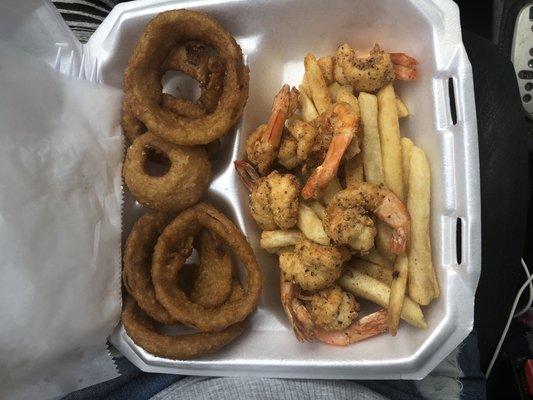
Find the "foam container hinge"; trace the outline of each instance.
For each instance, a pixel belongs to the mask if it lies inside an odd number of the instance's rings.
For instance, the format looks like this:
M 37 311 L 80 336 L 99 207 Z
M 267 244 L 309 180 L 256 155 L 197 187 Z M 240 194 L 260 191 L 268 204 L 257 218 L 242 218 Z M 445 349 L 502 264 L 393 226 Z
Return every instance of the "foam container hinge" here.
M 187 8 L 206 12 L 218 20 L 234 35 L 244 51 L 251 72 L 250 97 L 240 124 L 224 138 L 220 156 L 213 164 L 213 180 L 206 198 L 233 218 L 250 240 L 264 272 L 264 290 L 257 310 L 251 318 L 246 331 L 240 338 L 217 354 L 190 361 L 177 361 L 155 357 L 133 343 L 120 325 L 111 337 L 112 343 L 131 361 L 144 371 L 183 374 L 228 376 L 239 375 L 299 378 L 373 379 L 422 379 L 471 332 L 473 324 L 474 296 L 481 268 L 480 201 L 477 131 L 471 66 L 462 43 L 458 8 L 452 1 L 392 0 L 330 0 L 326 8 L 321 0 L 295 0 L 161 1 L 144 0 L 117 5 L 81 51 L 79 77 L 122 88 L 123 73 L 133 47 L 147 22 L 158 13 L 170 9 Z M 316 343 L 299 343 L 292 332 L 280 305 L 276 259 L 260 250 L 258 244 L 259 232 L 248 211 L 248 196 L 238 179 L 231 161 L 244 155 L 244 137 L 268 117 L 273 97 L 283 83 L 299 84 L 303 74 L 303 58 L 307 51 L 320 55 L 331 54 L 342 41 L 367 50 L 376 42 L 389 51 L 403 51 L 419 59 L 420 79 L 413 83 L 397 82 L 395 86 L 413 114 L 401 123 L 402 133 L 410 138 L 427 153 L 432 169 L 432 220 L 431 235 L 435 265 L 442 290 L 440 298 L 424 309 L 429 328 L 421 331 L 403 323 L 396 337 L 382 335 L 345 348 L 333 347 Z M 125 237 L 142 211 L 131 197 L 126 195 L 123 224 Z M 454 89 L 455 105 L 450 104 L 449 87 Z M 459 262 L 457 243 L 461 242 Z M 452 118 L 452 108 L 456 114 L 456 123 Z

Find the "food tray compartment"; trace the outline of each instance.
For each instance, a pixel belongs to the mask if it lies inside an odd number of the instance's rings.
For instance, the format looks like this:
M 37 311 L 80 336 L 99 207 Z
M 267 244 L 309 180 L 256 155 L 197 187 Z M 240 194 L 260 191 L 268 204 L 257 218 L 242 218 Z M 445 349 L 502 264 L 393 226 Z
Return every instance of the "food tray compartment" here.
M 331 0 L 326 8 L 321 0 L 239 1 L 212 2 L 196 1 L 143 1 L 118 4 L 83 49 L 85 76 L 94 76 L 94 70 L 98 70 L 97 81 L 122 88 L 123 73 L 133 47 L 147 22 L 158 13 L 170 9 L 186 8 L 205 12 L 220 21 L 235 37 L 242 48 L 250 69 L 250 96 L 241 121 L 224 139 L 219 158 L 213 162 L 213 178 L 206 199 L 231 217 L 247 236 L 255 251 L 264 273 L 264 289 L 257 310 L 250 319 L 244 334 L 217 354 L 188 361 L 174 361 L 153 356 L 134 344 L 120 325 L 111 337 L 114 345 L 143 371 L 200 375 L 247 375 L 300 378 L 376 379 L 421 379 L 464 339 L 472 329 L 474 296 L 480 272 L 480 213 L 477 133 L 471 67 L 461 41 L 458 7 L 450 1 L 424 2 L 420 0 Z M 260 249 L 258 244 L 259 232 L 248 211 L 248 194 L 238 179 L 231 161 L 243 156 L 245 137 L 268 118 L 273 97 L 283 83 L 300 84 L 303 74 L 303 57 L 309 51 L 319 55 L 331 54 L 342 41 L 367 50 L 377 41 L 386 50 L 406 52 L 419 60 L 420 79 L 413 83 L 396 82 L 395 87 L 413 115 L 401 122 L 402 134 L 409 137 L 426 152 L 432 168 L 432 219 L 431 234 L 434 262 L 441 287 L 441 297 L 423 309 L 429 328 L 423 332 L 402 322 L 396 338 L 385 334 L 345 348 L 333 347 L 317 343 L 299 343 L 292 332 L 279 301 L 277 260 Z M 124 239 L 142 211 L 132 198 L 126 193 L 123 217 Z M 461 244 L 460 263 L 457 252 L 457 239 Z M 454 92 L 454 100 L 448 95 L 451 87 Z

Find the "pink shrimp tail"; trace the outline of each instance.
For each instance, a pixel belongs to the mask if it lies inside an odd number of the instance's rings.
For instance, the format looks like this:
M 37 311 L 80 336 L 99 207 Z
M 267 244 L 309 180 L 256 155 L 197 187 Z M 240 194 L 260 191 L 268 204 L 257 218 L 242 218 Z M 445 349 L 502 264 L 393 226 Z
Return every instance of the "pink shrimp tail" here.
M 257 172 L 253 167 L 253 166 L 244 160 L 235 160 L 234 163 L 235 168 L 241 180 L 248 190 L 251 192 L 254 186 L 256 180 L 260 178 L 259 174 Z
M 368 315 L 353 323 L 347 329 L 340 331 L 317 330 L 316 337 L 319 341 L 332 345 L 341 346 L 346 346 L 350 344 L 358 342 L 377 335 L 387 331 L 387 311 L 383 309 Z
M 321 182 L 322 178 L 321 178 L 323 167 L 319 165 L 313 172 L 311 176 L 310 176 L 302 190 L 302 197 L 307 200 L 312 198 L 316 199 L 319 198 L 324 188 Z
M 413 66 L 418 64 L 418 62 L 415 58 L 411 57 L 404 53 L 390 53 L 390 57 L 393 64 L 401 65 L 406 67 Z
M 284 125 L 289 113 L 290 99 L 290 89 L 289 85 L 285 84 L 284 85 L 276 96 L 273 103 L 272 112 L 268 122 L 267 127 L 263 135 L 263 142 L 276 149 L 280 144 Z
M 412 80 L 416 80 L 418 77 L 418 73 L 416 69 L 409 67 L 408 67 L 401 65 L 394 64 L 393 66 L 395 74 L 395 78 L 398 80 L 408 81 Z

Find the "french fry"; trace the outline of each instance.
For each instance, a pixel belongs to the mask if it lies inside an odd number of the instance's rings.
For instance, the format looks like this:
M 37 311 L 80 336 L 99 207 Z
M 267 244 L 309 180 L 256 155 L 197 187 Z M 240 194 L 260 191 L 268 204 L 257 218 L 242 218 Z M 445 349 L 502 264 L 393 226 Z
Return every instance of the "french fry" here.
M 334 177 L 329 183 L 324 192 L 323 197 L 324 203 L 327 205 L 336 193 L 343 189 L 337 177 Z
M 414 143 L 409 139 L 405 137 L 401 138 L 402 155 L 403 175 L 403 180 L 404 194 L 405 198 L 408 198 L 408 182 L 410 162 L 411 153 L 414 146 Z
M 375 248 L 372 248 L 369 253 L 362 255 L 359 256 L 361 259 L 392 269 L 393 265 L 393 264 L 389 259 L 385 257 Z
M 390 285 L 390 293 L 387 318 L 388 329 L 392 336 L 396 335 L 399 323 L 401 312 L 405 298 L 408 270 L 408 259 L 406 255 L 397 256 L 394 266 L 394 270 L 392 274 L 392 282 Z
M 307 238 L 313 241 L 322 245 L 330 245 L 330 240 L 324 230 L 322 223 L 320 219 L 308 205 L 301 203 L 299 208 L 298 215 L 298 219 L 297 226 Z
M 346 187 L 349 188 L 357 185 L 357 183 L 364 181 L 364 175 L 363 156 L 361 152 L 350 159 L 345 161 L 344 164 L 345 177 Z
M 314 119 L 318 117 L 318 113 L 311 99 L 307 96 L 303 90 L 301 90 L 302 86 L 300 86 L 300 91 L 299 100 L 301 107 L 302 120 L 305 122 L 310 122 L 314 120 Z
M 339 102 L 345 102 L 349 104 L 354 109 L 357 114 L 359 114 L 359 106 L 357 98 L 353 93 L 353 87 L 350 85 L 345 85 L 340 87 L 337 93 L 337 97 L 336 101 Z
M 309 205 L 311 208 L 320 219 L 321 220 L 325 219 L 324 218 L 325 212 L 325 208 L 320 202 L 316 201 L 312 201 Z
M 377 92 L 378 107 L 378 124 L 380 137 L 384 177 L 384 181 L 387 187 L 398 196 L 400 200 L 404 201 L 402 173 L 402 156 L 400 140 L 400 131 L 394 90 L 392 84 L 388 84 Z
M 397 96 L 395 100 L 396 100 L 396 105 L 399 119 L 400 118 L 404 118 L 410 115 L 409 111 L 407 107 L 400 97 Z
M 280 255 L 284 253 L 290 252 L 294 252 L 294 246 L 287 246 L 283 247 L 279 247 L 265 248 L 264 250 L 269 253 L 271 254 L 275 254 Z
M 324 56 L 326 57 L 321 57 L 317 60 L 317 64 L 318 64 L 322 72 L 322 74 L 327 85 L 330 85 L 333 81 L 334 83 L 334 61 L 332 56 Z
M 349 267 L 353 268 L 379 281 L 384 283 L 389 286 L 391 285 L 393 278 L 393 270 L 390 268 L 382 266 L 366 260 L 353 257 L 349 263 Z
M 378 106 L 377 97 L 371 94 L 360 92 L 358 100 L 361 116 L 361 120 L 363 127 L 363 139 L 362 143 L 363 163 L 363 168 L 366 181 L 376 184 L 384 183 L 382 159 L 382 153 L 378 125 Z
M 290 246 L 293 246 L 305 238 L 304 234 L 298 230 L 276 230 L 274 231 L 264 231 L 261 233 L 260 244 L 261 248 L 268 250 L 269 249 L 273 249 Z
M 302 82 L 299 87 L 300 92 L 303 92 L 306 96 L 310 98 L 311 96 L 308 80 L 307 75 L 308 74 L 304 72 Z
M 364 298 L 377 304 L 385 308 L 389 306 L 390 289 L 388 285 L 362 273 L 354 268 L 347 268 L 345 272 L 337 282 L 345 289 L 357 296 Z M 401 318 L 410 324 L 418 328 L 427 329 L 427 324 L 420 306 L 408 297 L 406 297 L 402 306 L 401 313 Z
M 276 248 L 270 250 L 272 251 L 266 250 L 267 252 L 279 255 L 286 253 L 289 253 L 294 252 L 295 249 L 294 246 L 288 246 L 284 247 Z
M 419 304 L 426 305 L 434 298 L 439 297 L 440 291 L 435 271 L 432 262 L 431 246 L 429 233 L 430 223 L 430 212 L 431 180 L 429 163 L 423 151 L 415 145 L 411 153 L 409 171 L 409 185 L 407 207 L 411 217 L 411 241 L 408 253 L 409 263 L 409 275 L 408 292 L 410 297 Z
M 312 53 L 308 53 L 305 57 L 304 62 L 306 78 L 306 82 L 308 86 L 310 96 L 319 114 L 322 114 L 332 103 L 328 89 L 320 68 L 315 57 Z
M 328 90 L 330 94 L 333 103 L 337 101 L 337 96 L 338 92 L 341 87 L 341 86 L 338 82 L 334 82 L 328 86 Z

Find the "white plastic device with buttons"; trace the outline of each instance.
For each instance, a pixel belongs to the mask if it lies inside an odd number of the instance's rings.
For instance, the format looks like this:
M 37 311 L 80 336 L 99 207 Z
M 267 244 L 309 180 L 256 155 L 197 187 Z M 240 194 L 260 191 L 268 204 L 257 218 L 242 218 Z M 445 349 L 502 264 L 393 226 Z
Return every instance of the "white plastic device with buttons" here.
M 512 45 L 511 58 L 517 77 L 522 104 L 528 118 L 533 119 L 533 2 L 523 7 L 520 11 L 516 20 Z

